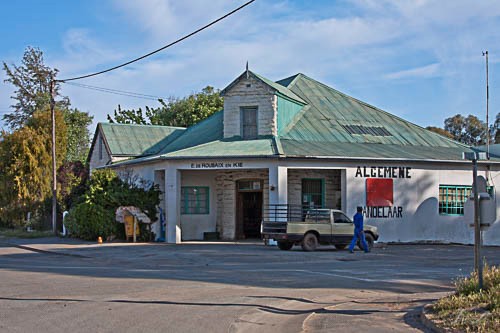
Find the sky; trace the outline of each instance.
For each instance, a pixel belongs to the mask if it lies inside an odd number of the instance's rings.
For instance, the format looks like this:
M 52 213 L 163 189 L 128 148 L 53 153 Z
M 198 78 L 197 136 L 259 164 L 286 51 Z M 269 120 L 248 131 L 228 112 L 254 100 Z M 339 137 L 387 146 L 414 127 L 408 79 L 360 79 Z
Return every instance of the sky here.
M 457 114 L 474 115 L 486 121 L 486 63 L 483 51 L 489 51 L 490 122 L 500 110 L 500 42 L 500 1 L 486 0 L 354 0 L 350 1 L 316 0 L 257 0 L 252 4 L 208 29 L 155 55 L 126 67 L 76 83 L 163 97 L 184 97 L 209 85 L 222 90 L 245 70 L 247 60 L 251 70 L 274 81 L 299 73 L 304 74 L 340 91 L 421 126 L 443 127 L 444 119 Z M 123 63 L 159 48 L 195 30 L 243 4 L 248 0 L 95 0 L 77 1 L 55 0 L 3 1 L 0 13 L 0 62 L 20 65 L 26 46 L 39 47 L 43 52 L 46 65 L 59 69 L 58 79 L 63 79 L 93 73 Z M 92 130 L 119 106 L 126 109 L 160 105 L 157 101 L 110 94 L 63 84 L 61 94 L 69 97 L 73 106 L 94 116 Z M 0 74 L 0 116 L 11 110 L 13 87 L 3 82 L 6 77 L 4 70 Z M 0 121 L 0 128 L 6 125 Z

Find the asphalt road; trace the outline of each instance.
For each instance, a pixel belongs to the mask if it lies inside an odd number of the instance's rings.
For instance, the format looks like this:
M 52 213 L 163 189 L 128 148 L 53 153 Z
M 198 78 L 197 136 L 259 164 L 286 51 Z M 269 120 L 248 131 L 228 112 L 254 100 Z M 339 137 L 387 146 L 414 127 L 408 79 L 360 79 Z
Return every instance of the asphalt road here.
M 329 248 L 310 253 L 302 252 L 299 246 L 287 252 L 259 243 L 185 243 L 181 245 L 112 243 L 100 245 L 63 239 L 53 238 L 29 241 L 0 239 L 0 332 L 274 332 L 329 332 L 340 329 L 344 332 L 413 332 L 426 331 L 417 318 L 420 307 L 451 291 L 452 279 L 466 275 L 473 269 L 473 247 L 453 245 L 386 245 L 378 247 L 368 254 L 358 251 L 353 254 Z M 500 247 L 489 247 L 483 252 L 489 264 L 500 264 Z

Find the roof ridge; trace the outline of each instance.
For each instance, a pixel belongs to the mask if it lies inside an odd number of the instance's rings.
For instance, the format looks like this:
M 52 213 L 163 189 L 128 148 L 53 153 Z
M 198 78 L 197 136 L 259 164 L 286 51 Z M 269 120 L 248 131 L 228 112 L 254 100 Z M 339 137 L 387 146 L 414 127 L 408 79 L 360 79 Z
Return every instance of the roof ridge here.
M 168 128 L 183 129 L 187 129 L 187 127 L 174 126 L 166 125 L 162 125 L 142 124 L 130 124 L 118 123 L 102 122 L 97 123 L 101 125 L 118 126 L 125 126 L 144 127 L 149 127 Z
M 265 84 L 269 86 L 277 92 L 295 101 L 303 104 L 307 104 L 303 99 L 288 88 L 259 74 L 255 73 L 256 72 L 248 71 Z M 284 91 L 280 91 L 280 89 L 284 89 Z M 278 85 L 280 87 L 278 87 L 274 85 Z

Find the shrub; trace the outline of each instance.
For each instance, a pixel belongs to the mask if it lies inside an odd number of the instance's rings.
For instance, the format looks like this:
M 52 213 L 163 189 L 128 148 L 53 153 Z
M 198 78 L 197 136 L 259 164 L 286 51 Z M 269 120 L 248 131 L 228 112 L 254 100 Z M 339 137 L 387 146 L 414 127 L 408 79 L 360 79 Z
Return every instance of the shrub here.
M 116 230 L 118 225 L 115 221 L 114 212 L 99 205 L 89 202 L 85 202 L 76 205 L 70 212 L 66 219 L 65 224 L 69 232 L 74 236 L 87 240 L 95 240 L 100 236 L 105 239 L 109 236 L 116 234 Z
M 113 235 L 119 238 L 124 238 L 124 226 L 115 221 L 115 215 L 116 209 L 120 206 L 135 206 L 142 210 L 152 221 L 156 221 L 156 207 L 159 203 L 160 193 L 159 188 L 151 183 L 129 173 L 123 174 L 121 179 L 113 170 L 107 169 L 95 171 L 92 175 L 88 182 L 86 191 L 79 199 L 77 204 L 70 210 L 65 223 L 68 230 L 73 236 L 89 240 L 94 240 L 100 236 L 105 239 L 109 236 Z M 140 224 L 141 230 L 141 234 L 144 240 L 149 240 L 150 235 L 146 232 L 146 228 Z
M 473 272 L 470 277 L 462 278 L 455 281 L 456 292 L 452 295 L 441 299 L 434 304 L 432 309 L 437 320 L 445 326 L 449 328 L 463 330 L 467 332 L 497 332 L 498 324 L 500 321 L 500 271 L 499 267 L 485 265 L 483 273 L 483 289 L 479 290 L 477 273 Z

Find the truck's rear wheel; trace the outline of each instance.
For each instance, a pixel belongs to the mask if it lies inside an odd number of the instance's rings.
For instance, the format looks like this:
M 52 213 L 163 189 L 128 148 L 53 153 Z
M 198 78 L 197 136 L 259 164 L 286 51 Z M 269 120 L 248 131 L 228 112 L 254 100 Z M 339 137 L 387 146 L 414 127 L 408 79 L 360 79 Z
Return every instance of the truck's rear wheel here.
M 336 244 L 334 245 L 336 249 L 341 250 L 345 249 L 347 246 L 347 244 Z
M 374 245 L 374 239 L 372 235 L 368 233 L 365 233 L 365 239 L 368 246 L 368 251 L 371 251 Z M 365 250 L 362 246 L 360 241 L 359 240 L 357 244 L 360 249 Z
M 278 241 L 277 244 L 279 249 L 282 250 L 290 250 L 293 246 L 293 242 L 283 241 Z
M 315 234 L 311 233 L 307 233 L 304 237 L 301 243 L 301 246 L 304 251 L 314 251 L 318 246 L 318 240 Z

